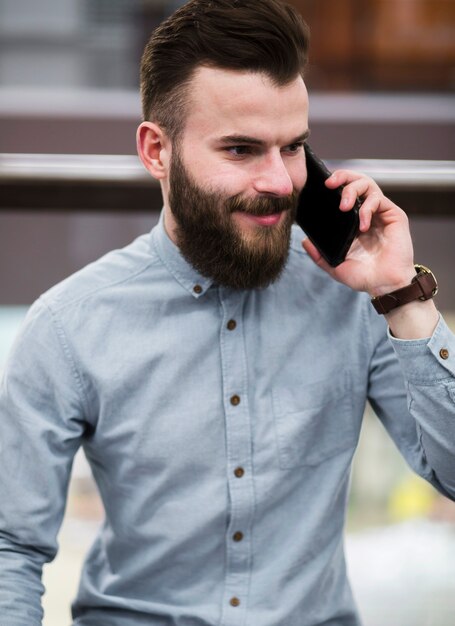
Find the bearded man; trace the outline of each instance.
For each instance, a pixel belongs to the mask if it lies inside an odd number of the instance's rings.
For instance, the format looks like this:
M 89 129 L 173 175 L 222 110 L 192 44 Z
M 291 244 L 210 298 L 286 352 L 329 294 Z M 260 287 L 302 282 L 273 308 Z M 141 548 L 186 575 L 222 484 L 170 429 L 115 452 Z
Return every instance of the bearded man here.
M 137 134 L 139 156 L 147 169 L 161 184 L 164 207 L 158 226 L 122 250 L 112 252 L 44 294 L 32 308 L 7 365 L 0 397 L 0 572 L 0 612 L 3 626 L 41 625 L 41 565 L 55 556 L 72 460 L 79 447 L 83 445 L 106 510 L 105 522 L 87 557 L 73 609 L 73 626 L 358 626 L 360 622 L 347 579 L 343 548 L 343 528 L 350 472 L 367 398 L 409 464 L 444 494 L 455 497 L 455 341 L 429 295 L 408 297 L 416 276 L 407 218 L 369 178 L 350 171 L 336 171 L 326 183 L 333 188 L 344 185 L 340 210 L 350 211 L 358 197 L 362 198 L 359 234 L 343 263 L 331 269 L 294 223 L 297 198 L 307 179 L 304 143 L 308 136 L 308 96 L 304 81 L 308 44 L 308 30 L 294 9 L 276 0 L 190 0 L 154 32 L 144 52 L 141 77 L 144 117 Z M 369 300 L 391 293 L 386 317 L 377 315 Z M 408 294 L 405 305 L 395 292 Z

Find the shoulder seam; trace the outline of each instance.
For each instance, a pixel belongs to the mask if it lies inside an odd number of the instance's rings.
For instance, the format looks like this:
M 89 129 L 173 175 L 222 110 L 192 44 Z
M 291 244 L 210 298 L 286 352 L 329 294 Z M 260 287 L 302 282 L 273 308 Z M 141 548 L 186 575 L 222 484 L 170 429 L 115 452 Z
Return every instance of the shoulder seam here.
M 155 264 L 159 264 L 160 260 L 157 258 L 150 260 L 138 270 L 122 278 L 97 287 L 73 299 L 69 299 L 59 305 L 48 294 L 49 292 L 42 295 L 40 299 L 46 302 L 46 306 L 52 314 L 61 311 L 69 306 L 73 305 L 89 298 L 95 294 L 111 287 L 119 285 L 135 278 Z
M 82 377 L 76 364 L 76 360 L 71 351 L 67 339 L 65 331 L 61 322 L 58 318 L 56 314 L 41 297 L 39 300 L 41 301 L 43 307 L 49 314 L 51 323 L 54 327 L 57 338 L 64 354 L 69 364 L 71 373 L 76 383 L 81 404 L 84 408 L 84 412 L 87 417 L 89 414 L 87 397 L 82 380 Z

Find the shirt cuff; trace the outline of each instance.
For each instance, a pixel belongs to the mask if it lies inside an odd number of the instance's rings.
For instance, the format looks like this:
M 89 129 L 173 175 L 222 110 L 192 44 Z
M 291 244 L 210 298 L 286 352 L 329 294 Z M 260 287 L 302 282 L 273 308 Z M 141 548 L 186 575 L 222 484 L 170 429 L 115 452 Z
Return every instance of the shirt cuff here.
M 388 331 L 388 336 L 399 359 L 401 366 L 408 381 L 430 384 L 455 376 L 455 336 L 448 327 L 444 319 L 440 316 L 439 322 L 430 338 L 415 340 L 404 340 L 396 338 Z

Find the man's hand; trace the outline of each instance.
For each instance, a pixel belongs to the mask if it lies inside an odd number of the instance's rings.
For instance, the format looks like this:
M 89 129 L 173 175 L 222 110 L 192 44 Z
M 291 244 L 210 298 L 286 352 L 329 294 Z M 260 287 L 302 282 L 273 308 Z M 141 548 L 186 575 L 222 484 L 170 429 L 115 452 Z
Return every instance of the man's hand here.
M 355 290 L 368 292 L 372 297 L 384 294 L 409 284 L 415 274 L 412 243 L 406 214 L 396 205 L 384 195 L 376 183 L 369 177 L 347 170 L 336 170 L 326 182 L 326 186 L 333 189 L 345 184 L 339 209 L 346 212 L 352 209 L 357 198 L 363 202 L 359 213 L 360 222 L 359 235 L 354 241 L 344 262 L 335 268 L 328 265 L 308 238 L 304 242 L 304 247 L 313 260 L 334 278 Z
M 354 241 L 344 262 L 335 268 L 331 267 L 321 256 L 309 239 L 304 240 L 303 247 L 316 264 L 322 268 L 335 279 L 355 290 L 368 292 L 371 297 L 382 295 L 408 285 L 415 275 L 413 249 L 408 220 L 405 212 L 384 195 L 377 184 L 370 177 L 348 170 L 336 170 L 326 182 L 327 187 L 334 188 L 345 185 L 339 210 L 346 211 L 353 209 L 356 198 L 361 200 L 359 235 Z M 421 302 L 417 301 L 398 308 L 386 316 L 394 336 L 412 339 L 431 335 L 438 321 L 438 315 L 433 301 Z

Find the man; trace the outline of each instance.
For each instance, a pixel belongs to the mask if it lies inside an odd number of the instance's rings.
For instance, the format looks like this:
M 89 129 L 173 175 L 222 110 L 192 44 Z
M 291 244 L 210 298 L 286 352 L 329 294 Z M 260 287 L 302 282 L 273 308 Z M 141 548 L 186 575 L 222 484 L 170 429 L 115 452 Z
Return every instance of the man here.
M 241 626 L 352 626 L 360 624 L 346 577 L 342 534 L 351 463 L 367 397 L 411 466 L 447 496 L 455 496 L 455 341 L 430 300 L 414 300 L 390 310 L 385 321 L 372 307 L 370 299 L 408 286 L 416 274 L 406 216 L 368 178 L 348 171 L 337 171 L 327 184 L 332 187 L 345 184 L 341 210 L 351 210 L 356 197 L 362 197 L 360 234 L 345 262 L 335 269 L 327 267 L 297 227 L 292 227 L 297 195 L 307 181 L 303 143 L 308 135 L 308 98 L 303 79 L 308 40 L 306 28 L 294 10 L 276 0 L 190 0 L 154 33 L 144 53 L 142 68 L 144 119 L 138 130 L 138 148 L 143 164 L 162 185 L 164 208 L 159 226 L 123 250 L 114 251 L 49 291 L 33 306 L 10 359 L 1 389 L 0 608 L 3 626 L 40 625 L 41 566 L 54 557 L 73 455 L 83 445 L 105 506 L 106 521 L 87 558 L 73 612 L 74 626 Z

